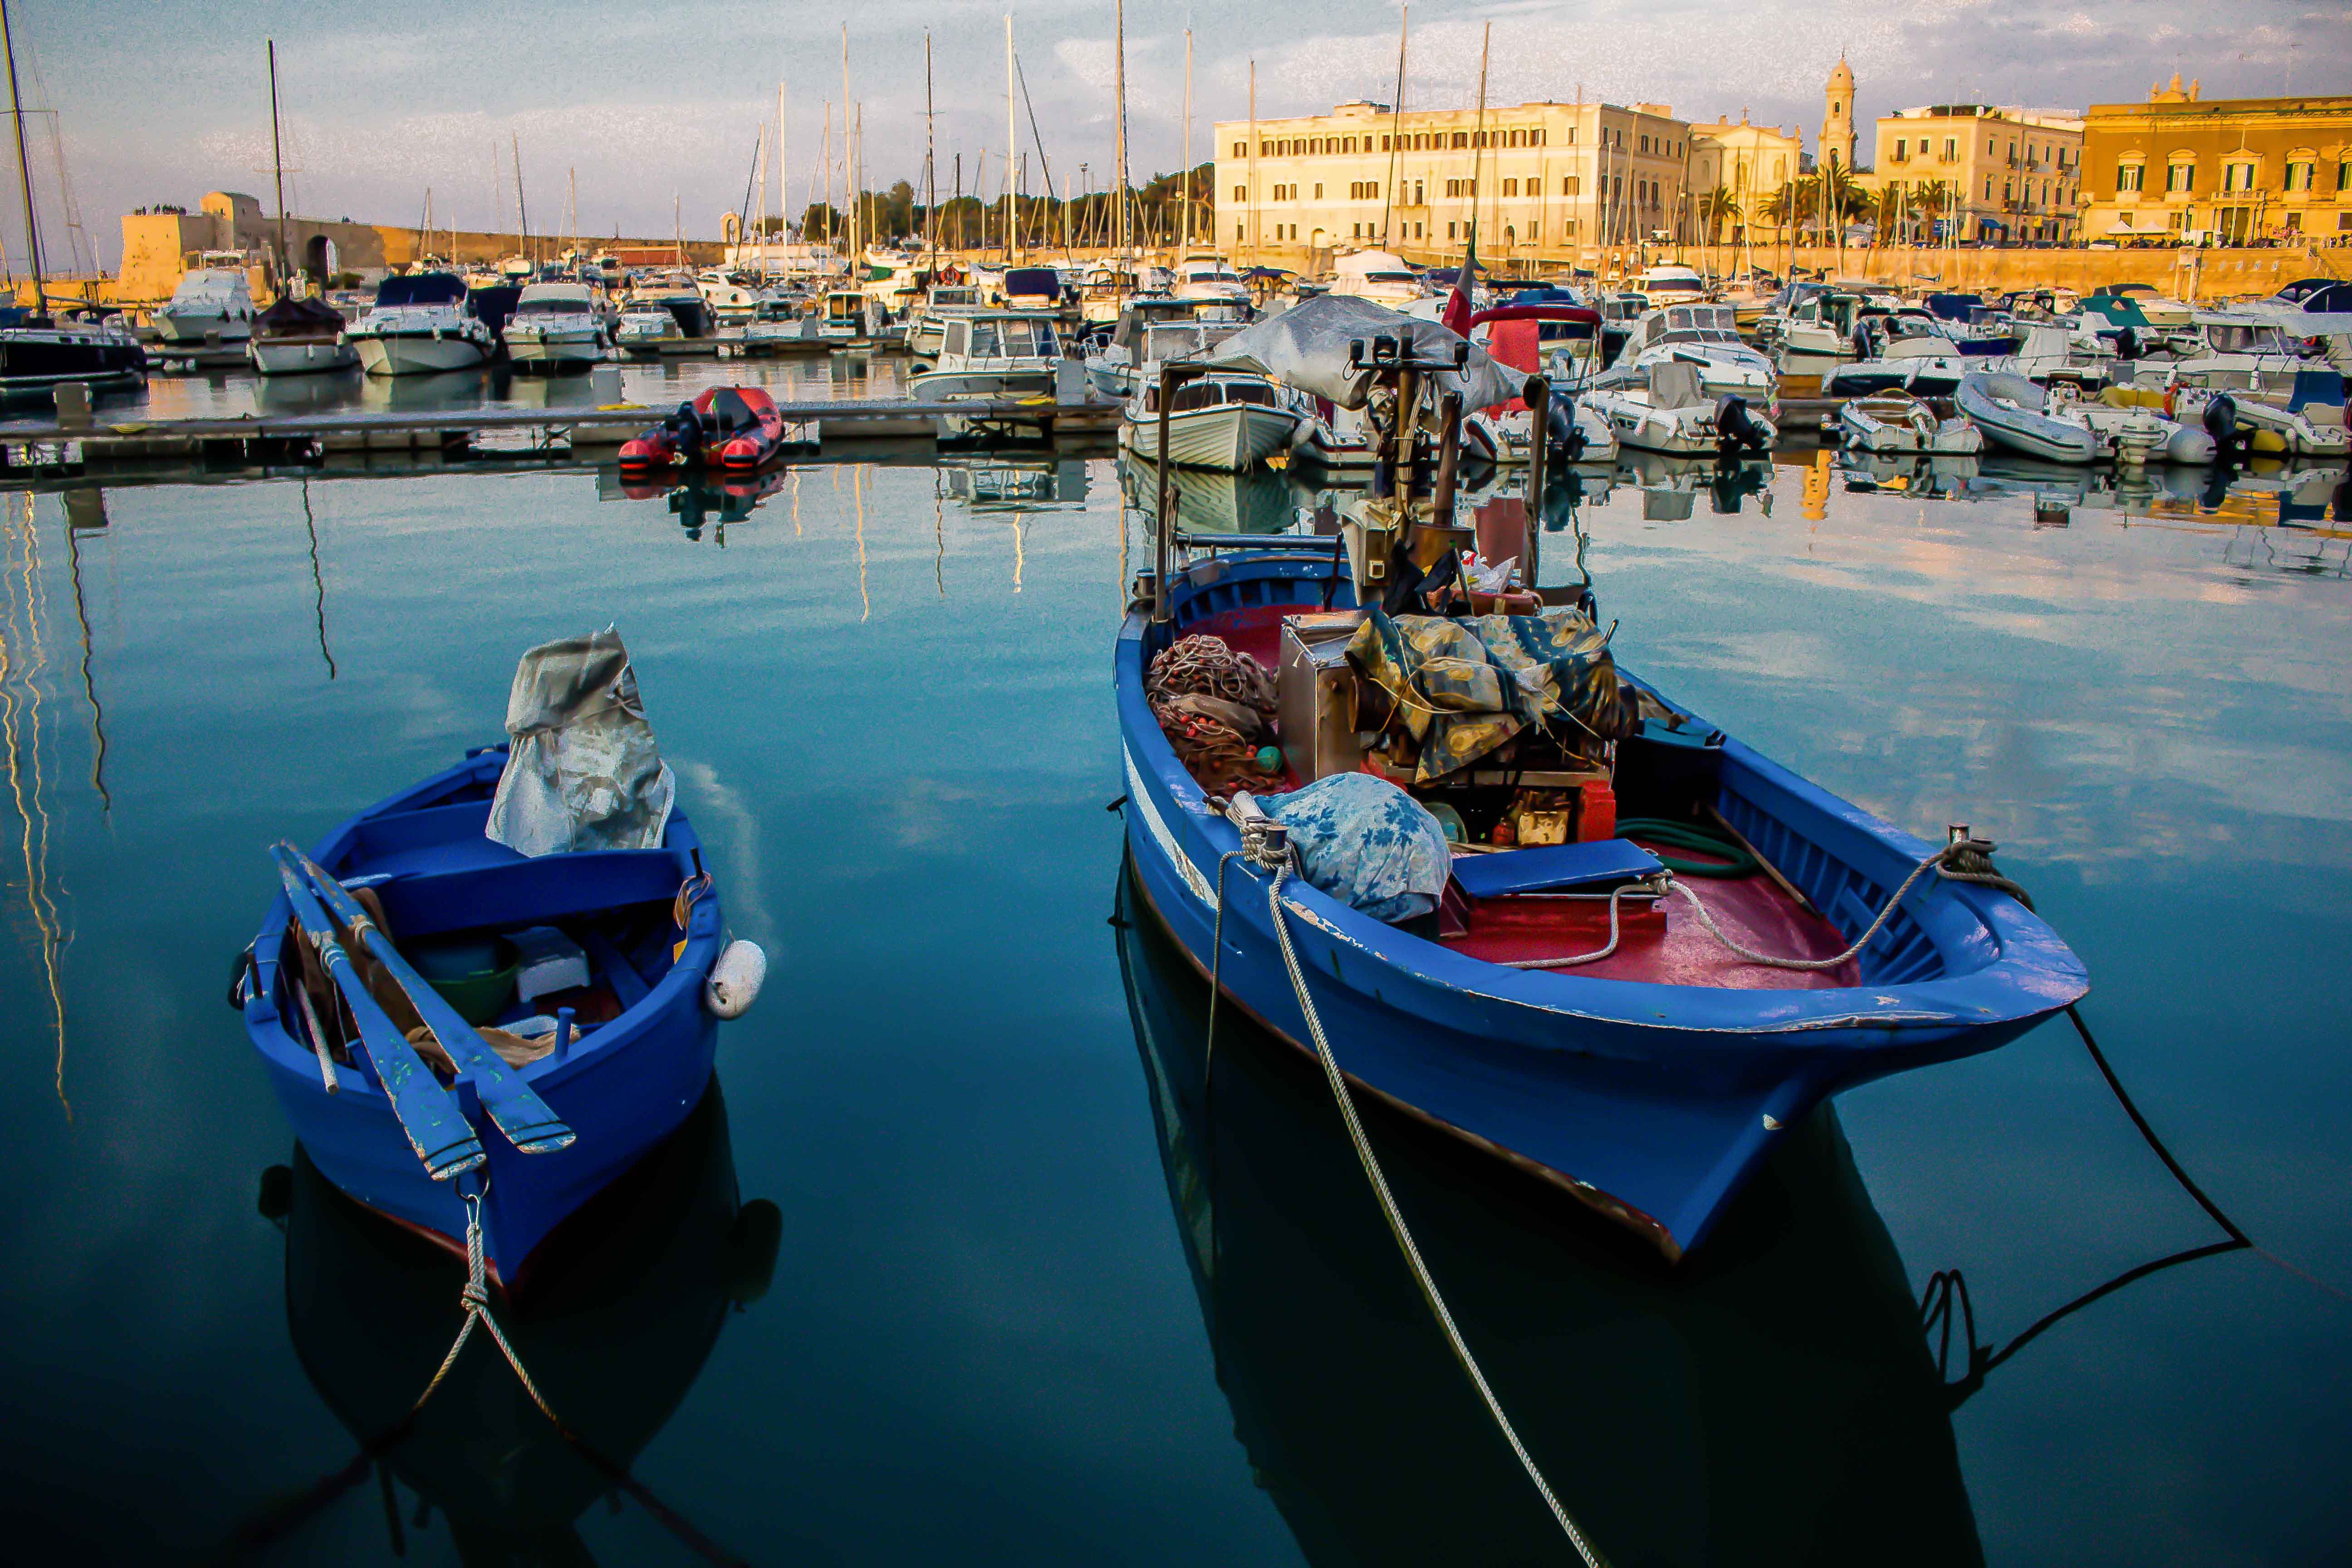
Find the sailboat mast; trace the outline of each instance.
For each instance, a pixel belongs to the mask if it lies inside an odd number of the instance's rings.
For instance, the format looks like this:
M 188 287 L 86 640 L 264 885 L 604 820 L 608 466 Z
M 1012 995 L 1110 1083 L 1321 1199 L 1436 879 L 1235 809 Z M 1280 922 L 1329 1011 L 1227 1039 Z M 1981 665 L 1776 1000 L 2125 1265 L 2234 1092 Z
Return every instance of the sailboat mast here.
M 1004 236 L 1008 264 L 1013 257 L 1016 238 L 1015 174 L 1017 165 L 1009 152 L 1018 147 L 1015 114 L 1013 34 L 1012 15 L 1008 12 L 1004 18 L 1006 83 L 1005 90 L 1007 121 L 1006 215 Z
M 856 195 L 854 183 L 852 139 L 850 133 L 851 112 L 850 108 L 848 51 L 845 21 L 841 29 L 842 81 L 844 99 L 844 164 L 845 201 L 849 204 L 845 237 L 850 250 L 854 253 L 857 248 L 856 218 Z
M 825 208 L 828 242 L 835 238 L 836 213 L 834 204 L 833 165 L 831 152 L 831 127 L 830 106 L 829 101 L 824 104 L 823 139 L 821 157 L 825 172 Z
M 286 289 L 289 269 L 285 228 L 286 220 L 278 87 L 275 62 L 274 39 L 267 40 L 272 121 L 273 163 L 278 214 L 277 224 L 277 268 L 279 289 Z
M 926 94 L 926 157 L 925 161 L 926 252 L 927 269 L 936 268 L 937 230 L 935 121 L 934 115 L 930 33 L 927 28 L 925 36 Z
M 1127 125 L 1124 59 L 1124 0 L 1118 0 L 1116 10 L 1115 66 L 1117 195 L 1118 207 L 1117 230 L 1122 258 L 1130 246 L 1131 237 L 1127 202 L 1128 189 Z
M 1262 220 L 1259 208 L 1260 188 L 1255 177 L 1259 143 L 1255 117 L 1255 62 L 1253 58 L 1249 63 L 1248 105 L 1249 123 L 1249 140 L 1247 145 L 1248 190 L 1248 236 L 1249 256 L 1254 266 L 1259 258 L 1259 237 L 1262 232 Z
M 520 167 L 519 145 L 519 133 L 510 132 L 517 179 L 518 216 L 518 252 L 527 262 L 530 259 L 528 237 L 527 210 L 525 204 L 522 172 Z
M 1475 262 L 1479 208 L 1479 190 L 1485 162 L 1486 135 L 1484 130 L 1487 81 L 1488 50 L 1491 36 L 1491 23 L 1486 23 L 1482 40 L 1481 63 L 1471 184 L 1471 211 L 1465 246 L 1465 262 Z M 1464 279 L 1465 290 L 1475 288 L 1475 279 Z
M 778 225 L 775 233 L 780 245 L 789 246 L 790 217 L 787 189 L 788 173 L 785 120 L 786 108 L 784 81 L 780 76 L 777 98 L 777 127 L 776 159 L 778 176 Z M 765 239 L 763 236 L 762 261 L 766 260 Z
M 1383 210 L 1379 242 L 1385 247 L 1395 248 L 1391 234 L 1391 218 L 1392 205 L 1402 205 L 1398 176 L 1403 141 L 1401 133 L 1409 32 L 1409 5 L 1401 6 L 1401 26 L 1396 100 L 1391 111 L 1391 161 L 1388 179 L 1383 193 Z
M 1185 31 L 1185 76 L 1182 108 L 1182 153 L 1181 188 L 1183 205 L 1183 247 L 1188 252 L 1192 245 L 1192 211 L 1191 141 L 1192 100 L 1192 34 L 1188 27 Z
M 5 0 L 0 0 L 0 53 L 5 53 L 26 231 L 28 261 L 34 286 L 34 320 L 46 320 L 46 301 L 37 219 L 31 185 L 16 70 Z

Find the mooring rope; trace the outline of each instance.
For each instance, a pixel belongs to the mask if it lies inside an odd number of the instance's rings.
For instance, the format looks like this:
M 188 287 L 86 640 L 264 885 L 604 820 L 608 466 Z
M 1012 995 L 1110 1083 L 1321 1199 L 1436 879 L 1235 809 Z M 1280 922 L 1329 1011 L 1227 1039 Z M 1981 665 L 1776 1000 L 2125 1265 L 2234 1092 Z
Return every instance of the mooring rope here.
M 1454 1321 L 1414 1241 L 1384 1176 L 1334 1057 L 1291 943 L 1280 892 L 1293 865 L 1286 852 L 1269 886 L 1269 910 L 1284 961 L 1321 1062 L 1359 1158 L 1393 1237 L 1455 1357 L 1547 1507 L 1587 1568 L 1601 1568 L 1601 1558 L 1564 1508 L 1510 1421 Z

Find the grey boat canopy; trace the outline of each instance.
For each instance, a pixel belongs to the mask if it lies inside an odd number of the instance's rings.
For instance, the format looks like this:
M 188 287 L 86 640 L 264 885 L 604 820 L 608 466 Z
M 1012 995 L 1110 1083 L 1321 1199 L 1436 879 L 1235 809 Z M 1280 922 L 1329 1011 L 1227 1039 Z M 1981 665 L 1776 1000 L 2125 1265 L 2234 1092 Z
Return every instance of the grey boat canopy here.
M 1357 296 L 1322 295 L 1307 300 L 1227 339 L 1194 359 L 1218 368 L 1253 371 L 1347 409 L 1360 409 L 1367 404 L 1376 371 L 1370 363 L 1351 363 L 1351 343 L 1370 342 L 1383 335 L 1396 340 L 1400 352 L 1418 358 L 1451 360 L 1463 338 L 1440 323 L 1406 315 Z M 1461 392 L 1465 408 L 1486 407 L 1521 395 L 1526 377 L 1497 363 L 1482 348 L 1470 343 L 1464 371 L 1438 373 L 1434 378 L 1443 389 Z

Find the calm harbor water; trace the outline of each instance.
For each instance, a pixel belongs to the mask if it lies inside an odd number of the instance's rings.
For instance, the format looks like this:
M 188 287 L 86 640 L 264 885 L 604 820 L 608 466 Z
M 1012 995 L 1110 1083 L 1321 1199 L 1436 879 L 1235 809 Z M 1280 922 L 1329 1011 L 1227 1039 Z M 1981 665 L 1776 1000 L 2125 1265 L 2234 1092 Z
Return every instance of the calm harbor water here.
M 691 1547 L 549 1444 L 479 1343 L 408 1450 L 298 1507 L 415 1388 L 455 1330 L 457 1275 L 309 1182 L 222 991 L 271 886 L 264 856 L 496 736 L 515 655 L 533 641 L 617 622 L 739 933 L 769 948 L 768 991 L 722 1037 L 714 1099 L 566 1289 L 517 1324 L 551 1399 L 711 1542 L 757 1563 L 1567 1561 L 1412 1294 L 1317 1080 L 1269 1043 L 1222 1044 L 1214 1100 L 1200 1089 L 1201 985 L 1122 910 L 1109 648 L 1127 577 L 1149 549 L 1108 456 L 795 468 L 744 496 L 634 496 L 594 469 L 284 479 L 0 497 L 5 1078 L 0 1460 L 12 1551 L 34 1561 L 204 1560 L 268 1521 L 261 1562 L 698 1562 Z M 2063 1021 L 1990 1056 L 1864 1087 L 1804 1131 L 1680 1278 L 1637 1270 L 1491 1167 L 1376 1120 L 1393 1181 L 1457 1314 L 1560 1494 L 1614 1562 L 2318 1563 L 2351 1542 L 2352 1065 L 2344 1053 L 2352 923 L 2352 531 L 2339 470 L 2200 493 L 2076 494 L 2066 527 L 2037 526 L 2025 491 L 2075 484 L 2060 474 L 1852 477 L 1796 453 L 1731 485 L 1630 464 L 1576 510 L 1621 659 L 1800 771 L 1916 832 L 1971 823 L 2091 967 L 2087 1019 L 2176 1156 L 2283 1267 L 2242 1251 L 2165 1268 L 2080 1309 L 1970 1383 L 1957 1331 L 1945 1384 L 1917 1319 L 1932 1275 L 1959 1269 L 1988 1351 L 2113 1276 L 2219 1237 L 2141 1142 Z M 1199 521 L 1278 527 L 1314 497 L 1294 479 L 1189 485 Z M 736 1193 L 782 1215 L 773 1264 L 731 1214 Z M 265 1171 L 297 1164 L 289 1220 L 258 1212 Z

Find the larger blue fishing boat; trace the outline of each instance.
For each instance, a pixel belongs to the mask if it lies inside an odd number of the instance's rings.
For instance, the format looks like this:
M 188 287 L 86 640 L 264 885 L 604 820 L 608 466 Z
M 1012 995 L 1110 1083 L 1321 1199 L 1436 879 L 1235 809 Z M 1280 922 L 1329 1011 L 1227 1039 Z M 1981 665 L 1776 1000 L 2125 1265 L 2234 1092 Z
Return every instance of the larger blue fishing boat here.
M 1450 448 L 1415 453 L 1415 391 L 1455 410 L 1486 401 L 1481 365 L 1430 322 L 1318 321 L 1310 303 L 1226 342 L 1210 357 L 1276 369 L 1318 395 L 1388 414 L 1400 499 L 1360 500 L 1337 537 L 1182 536 L 1163 510 L 1156 566 L 1139 578 L 1114 653 L 1131 852 L 1150 907 L 1226 997 L 1281 1037 L 1306 1047 L 1319 1035 L 1351 1083 L 1556 1184 L 1676 1258 L 1696 1246 L 1782 1132 L 1838 1090 L 1873 1078 L 1997 1047 L 2085 992 L 2085 971 L 2059 937 L 2007 890 L 1963 830 L 1934 847 L 1833 796 L 1615 669 L 1591 619 L 1590 586 L 1474 600 L 1476 622 L 1405 614 L 1471 531 L 1453 526 Z M 1338 778 L 1406 803 L 1364 837 L 1392 849 L 1423 810 L 1446 816 L 1453 856 L 1423 904 L 1382 910 L 1315 870 L 1313 852 L 1265 852 L 1294 787 L 1322 794 Z M 1214 707 L 1171 705 L 1165 658 L 1181 644 L 1272 673 L 1278 763 L 1199 743 Z M 1486 752 L 1463 767 L 1433 756 L 1454 715 L 1439 712 L 1415 770 L 1363 745 L 1370 732 L 1460 704 L 1490 649 L 1505 707 L 1445 743 Z M 1541 716 L 1575 733 L 1567 754 L 1539 757 L 1521 700 L 1574 671 L 1595 704 Z M 1514 819 L 1524 843 L 1474 855 Z M 1436 494 L 1416 500 L 1408 476 L 1435 468 Z M 1402 390 L 1392 404 L 1370 396 L 1382 374 Z M 1530 529 L 1524 580 L 1538 582 Z

